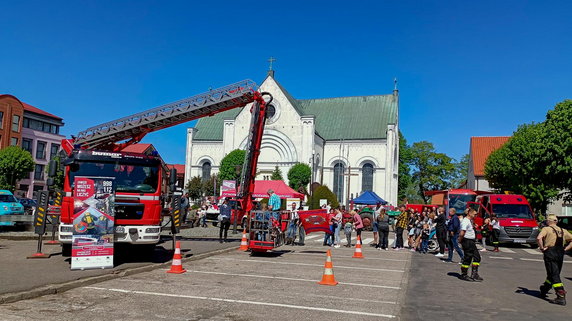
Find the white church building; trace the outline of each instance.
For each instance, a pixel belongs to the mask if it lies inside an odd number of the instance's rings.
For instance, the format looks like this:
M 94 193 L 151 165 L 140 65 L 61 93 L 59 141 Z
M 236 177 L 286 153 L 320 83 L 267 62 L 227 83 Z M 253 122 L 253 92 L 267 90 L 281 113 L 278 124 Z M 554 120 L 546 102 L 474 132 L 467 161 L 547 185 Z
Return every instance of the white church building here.
M 274 71 L 269 71 L 268 75 L 260 86 L 260 91 L 272 93 L 273 101 L 268 107 L 268 116 L 263 136 L 258 166 L 259 174 L 256 179 L 269 179 L 276 166 L 280 168 L 287 183 L 287 171 L 296 163 L 306 163 L 313 169 L 313 181 L 327 186 L 335 193 L 342 204 L 348 204 L 348 200 L 359 196 L 363 191 L 372 190 L 392 205 L 397 205 L 399 139 L 398 126 L 399 99 L 397 90 L 387 95 L 362 96 L 301 100 L 293 98 L 274 78 Z M 205 179 L 218 172 L 220 164 L 225 155 L 236 149 L 245 149 L 251 118 L 249 105 L 243 108 L 238 108 L 200 119 L 194 128 L 188 128 L 185 167 L 185 183 L 196 175 Z

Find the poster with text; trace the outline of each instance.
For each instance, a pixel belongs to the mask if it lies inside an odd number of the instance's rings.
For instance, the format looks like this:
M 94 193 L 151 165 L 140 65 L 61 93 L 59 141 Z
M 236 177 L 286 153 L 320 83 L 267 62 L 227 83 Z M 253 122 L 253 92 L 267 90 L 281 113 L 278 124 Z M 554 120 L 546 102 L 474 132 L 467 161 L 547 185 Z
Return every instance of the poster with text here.
M 72 249 L 71 269 L 83 269 L 113 268 L 113 255 L 114 249 L 113 245 L 114 235 L 114 201 L 115 189 L 114 178 L 106 177 L 75 177 L 74 182 L 74 191 L 73 195 L 74 199 Z

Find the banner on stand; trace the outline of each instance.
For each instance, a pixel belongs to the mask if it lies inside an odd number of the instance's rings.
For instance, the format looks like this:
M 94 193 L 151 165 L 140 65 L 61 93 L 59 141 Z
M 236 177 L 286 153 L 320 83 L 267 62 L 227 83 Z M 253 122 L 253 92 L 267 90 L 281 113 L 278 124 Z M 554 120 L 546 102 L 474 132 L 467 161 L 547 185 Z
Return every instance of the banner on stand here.
M 75 177 L 74 182 L 74 203 L 72 249 L 71 269 L 80 269 L 113 268 L 113 255 L 114 249 L 113 245 L 114 237 L 114 207 L 115 185 L 114 178 L 110 177 Z

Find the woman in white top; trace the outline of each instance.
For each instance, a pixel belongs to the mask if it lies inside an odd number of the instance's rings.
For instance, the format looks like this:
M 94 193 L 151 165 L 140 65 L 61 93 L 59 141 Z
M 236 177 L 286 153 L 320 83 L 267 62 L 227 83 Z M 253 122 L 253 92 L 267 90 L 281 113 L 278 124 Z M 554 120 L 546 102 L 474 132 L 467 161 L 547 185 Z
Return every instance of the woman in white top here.
M 490 223 L 492 227 L 492 241 L 494 248 L 493 252 L 499 252 L 499 244 L 500 228 L 500 224 L 496 214 L 492 213 Z

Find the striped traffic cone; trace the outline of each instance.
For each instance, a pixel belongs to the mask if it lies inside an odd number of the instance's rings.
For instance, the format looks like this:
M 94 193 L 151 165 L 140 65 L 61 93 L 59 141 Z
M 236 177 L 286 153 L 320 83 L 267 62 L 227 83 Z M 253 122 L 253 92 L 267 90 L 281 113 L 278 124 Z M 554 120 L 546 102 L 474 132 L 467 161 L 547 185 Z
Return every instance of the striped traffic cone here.
M 354 255 L 353 254 L 352 258 L 364 258 L 364 257 L 362 253 L 361 237 L 358 235 L 356 243 Z
M 248 244 L 246 230 L 245 228 L 242 235 L 242 238 L 240 246 L 238 250 L 241 251 L 248 251 Z
M 171 273 L 180 274 L 187 272 L 186 271 L 182 266 L 182 259 L 180 247 L 180 243 L 181 242 L 177 241 L 174 255 L 171 268 L 167 273 Z
M 325 270 L 322 279 L 318 284 L 323 285 L 327 285 L 334 286 L 338 284 L 338 283 L 335 279 L 333 271 L 333 264 L 331 258 L 331 251 L 327 249 L 327 256 L 324 268 L 325 268 Z

